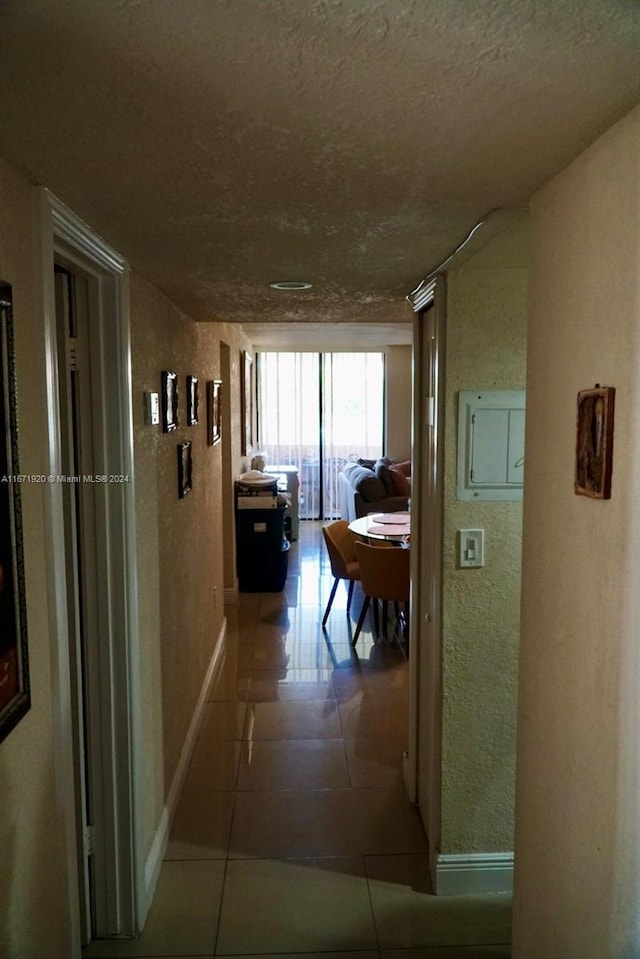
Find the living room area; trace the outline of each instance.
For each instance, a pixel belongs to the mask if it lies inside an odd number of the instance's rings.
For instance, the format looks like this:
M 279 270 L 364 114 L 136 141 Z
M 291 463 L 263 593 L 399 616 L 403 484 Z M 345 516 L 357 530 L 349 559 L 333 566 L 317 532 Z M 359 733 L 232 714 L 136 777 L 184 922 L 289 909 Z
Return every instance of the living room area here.
M 254 459 L 270 473 L 280 476 L 280 489 L 292 493 L 293 527 L 301 520 L 353 518 L 376 509 L 405 509 L 410 492 L 405 473 L 410 473 L 412 406 L 412 337 L 410 324 L 405 324 L 401 344 L 366 350 L 347 349 L 337 352 L 256 350 L 253 363 L 255 370 L 253 403 L 245 403 L 246 416 L 256 411 L 246 434 L 256 442 L 248 443 L 245 464 L 249 469 Z M 388 465 L 402 462 L 404 486 L 396 495 Z M 356 508 L 361 480 L 366 498 L 374 501 L 368 510 Z M 394 504 L 389 499 L 395 495 L 399 497 Z M 359 469 L 359 478 L 353 472 L 354 467 Z M 377 473 L 373 469 L 380 460 Z

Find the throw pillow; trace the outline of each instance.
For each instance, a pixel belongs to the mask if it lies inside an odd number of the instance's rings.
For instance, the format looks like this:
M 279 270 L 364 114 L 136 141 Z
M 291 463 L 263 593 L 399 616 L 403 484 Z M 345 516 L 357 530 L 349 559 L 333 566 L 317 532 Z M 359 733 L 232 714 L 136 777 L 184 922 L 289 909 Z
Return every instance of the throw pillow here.
M 393 485 L 393 495 L 402 497 L 406 497 L 410 496 L 411 490 L 410 484 L 408 479 L 400 469 L 398 466 L 391 466 L 389 469 Z
M 410 477 L 412 475 L 411 466 L 412 465 L 411 460 L 403 461 L 395 464 L 401 471 L 406 477 Z
M 394 496 L 394 491 L 393 480 L 390 471 L 390 466 L 382 457 L 376 461 L 374 468 L 375 473 L 384 485 L 387 496 Z

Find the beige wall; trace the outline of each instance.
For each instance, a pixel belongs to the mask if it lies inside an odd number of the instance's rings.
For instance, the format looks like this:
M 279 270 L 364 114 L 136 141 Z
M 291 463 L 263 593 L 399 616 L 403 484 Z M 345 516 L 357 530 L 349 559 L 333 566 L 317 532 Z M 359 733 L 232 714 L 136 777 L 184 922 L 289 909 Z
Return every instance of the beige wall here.
M 506 235 L 502 235 L 448 276 L 443 547 L 442 752 L 442 814 L 441 853 L 510 851 L 513 847 L 517 657 L 519 634 L 521 503 L 456 501 L 457 427 L 457 394 L 461 389 L 523 389 L 525 376 L 527 271 L 523 268 L 499 268 L 492 257 L 492 244 L 504 244 Z M 477 569 L 456 569 L 457 529 L 480 528 L 485 530 L 485 567 Z M 526 220 L 511 228 L 515 244 L 526 227 Z
M 412 346 L 395 346 L 386 348 L 386 362 L 385 433 L 386 437 L 385 454 L 395 461 L 400 462 L 411 458 L 412 390 Z
M 516 842 L 516 885 L 513 956 L 521 959 L 614 959 L 637 956 L 640 924 L 639 812 L 638 805 L 640 703 L 639 618 L 640 540 L 638 498 L 640 415 L 640 110 L 636 108 L 535 196 L 532 205 L 531 319 L 528 346 L 528 399 L 524 525 L 522 632 Z M 616 387 L 614 458 L 611 500 L 598 502 L 573 494 L 577 392 L 598 383 Z
M 22 497 L 27 613 L 32 709 L 0 746 L 0 955 L 9 959 L 32 959 L 37 956 L 69 956 L 71 944 L 67 878 L 65 871 L 64 825 L 56 798 L 52 717 L 51 674 L 55 638 L 48 623 L 43 524 L 43 500 L 47 487 L 34 484 L 22 484 Z M 31 186 L 21 177 L 0 161 L 0 278 L 13 284 L 20 435 L 20 467 L 22 473 L 47 473 L 47 429 L 45 409 L 43 315 L 39 277 L 34 260 L 34 239 L 32 231 Z
M 144 722 L 146 803 L 145 818 L 145 848 L 150 846 L 176 768 L 209 661 L 222 626 L 224 613 L 222 444 L 226 444 L 237 473 L 240 467 L 239 407 L 240 403 L 239 362 L 240 348 L 248 345 L 241 328 L 193 322 L 145 280 L 133 275 L 131 281 L 132 358 L 136 492 L 140 640 L 145 682 Z M 231 436 L 225 432 L 221 443 L 209 447 L 206 438 L 206 380 L 220 378 L 220 338 L 231 346 L 233 382 L 223 382 L 223 398 L 230 407 Z M 160 373 L 164 368 L 179 373 L 179 428 L 171 433 L 144 424 L 143 393 L 160 390 Z M 177 497 L 177 444 L 186 440 L 192 441 L 193 489 L 183 500 Z M 188 373 L 199 377 L 199 423 L 195 426 L 186 426 L 185 379 Z

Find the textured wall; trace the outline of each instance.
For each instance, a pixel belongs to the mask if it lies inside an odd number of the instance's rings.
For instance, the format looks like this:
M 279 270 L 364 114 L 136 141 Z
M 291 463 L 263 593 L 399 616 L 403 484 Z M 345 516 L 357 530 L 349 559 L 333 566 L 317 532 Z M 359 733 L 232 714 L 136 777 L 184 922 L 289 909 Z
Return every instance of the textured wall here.
M 49 630 L 43 531 L 43 498 L 45 491 L 41 485 L 22 484 L 22 496 L 27 612 L 32 709 L 0 746 L 0 955 L 5 959 L 31 959 L 36 956 L 67 956 L 71 954 L 68 891 L 64 863 L 63 826 L 55 799 L 54 756 L 50 670 L 54 637 Z M 13 284 L 20 438 L 20 465 L 22 473 L 47 473 L 47 430 L 45 408 L 43 312 L 40 294 L 40 277 L 35 265 L 30 185 L 0 161 L 0 278 Z
M 395 346 L 386 348 L 386 418 L 385 429 L 386 437 L 385 452 L 392 460 L 401 461 L 411 459 L 412 389 L 412 346 Z
M 456 500 L 457 424 L 457 392 L 468 389 L 520 389 L 524 388 L 526 341 L 526 269 L 500 269 L 492 262 L 490 245 L 448 277 L 445 443 L 445 480 L 443 575 L 443 655 L 442 852 L 501 851 L 513 849 L 513 823 L 517 663 L 519 631 L 521 503 L 463 503 Z M 485 567 L 478 569 L 456 569 L 456 531 L 461 528 L 485 529 Z M 522 232 L 522 223 L 512 229 Z
M 220 377 L 220 338 L 234 345 L 239 356 L 238 344 L 245 346 L 242 330 L 214 323 L 196 324 L 142 278 L 132 276 L 131 296 L 139 602 L 143 674 L 147 680 L 144 708 L 147 799 L 145 844 L 150 844 L 170 784 L 172 780 L 209 660 L 222 624 L 224 597 L 222 504 L 223 495 L 222 442 L 230 444 L 232 462 L 239 465 L 240 441 L 239 429 L 212 448 L 206 441 L 205 381 Z M 160 390 L 160 373 L 164 368 L 179 373 L 179 429 L 168 434 L 143 422 L 143 392 Z M 193 460 L 193 489 L 183 500 L 177 497 L 177 443 L 191 440 Z M 199 422 L 195 427 L 186 425 L 185 378 L 188 373 L 199 378 L 200 401 Z M 224 383 L 224 402 L 231 405 L 230 423 L 237 427 L 239 417 L 240 382 Z
M 640 877 L 638 787 L 638 731 L 640 727 L 638 586 L 640 570 L 640 537 L 638 503 L 640 411 L 640 297 L 638 252 L 640 236 L 640 107 L 613 128 L 533 198 L 532 208 L 531 315 L 528 349 L 527 475 L 524 510 L 523 593 L 516 844 L 516 885 L 513 956 L 519 959 L 618 959 L 637 956 L 640 937 Z M 576 394 L 598 382 L 617 387 L 611 500 L 598 502 L 573 494 Z

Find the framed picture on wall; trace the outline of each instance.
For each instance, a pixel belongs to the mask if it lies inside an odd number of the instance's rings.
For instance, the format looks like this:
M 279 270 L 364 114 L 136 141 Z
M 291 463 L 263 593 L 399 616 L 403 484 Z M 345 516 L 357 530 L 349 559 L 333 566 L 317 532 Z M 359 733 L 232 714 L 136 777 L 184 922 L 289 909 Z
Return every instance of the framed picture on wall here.
M 198 403 L 199 399 L 198 392 L 198 378 L 189 374 L 186 378 L 187 423 L 191 426 L 198 424 Z
M 20 483 L 11 479 L 20 475 L 13 333 L 12 288 L 10 284 L 0 281 L 0 476 L 4 478 L 0 485 L 0 742 L 4 739 L 31 708 L 30 691 L 22 531 Z
M 183 498 L 192 490 L 192 449 L 190 440 L 177 445 L 178 473 L 178 492 L 179 498 Z
M 164 432 L 170 432 L 178 428 L 178 378 L 177 373 L 168 371 L 162 371 L 161 376 L 162 427 Z
M 207 443 L 212 446 L 221 440 L 221 391 L 222 383 L 219 379 L 207 382 Z
M 575 478 L 575 493 L 597 499 L 608 499 L 611 495 L 611 481 L 612 471 L 615 387 L 602 387 L 597 383 L 594 388 L 579 392 L 577 399 L 577 428 Z

